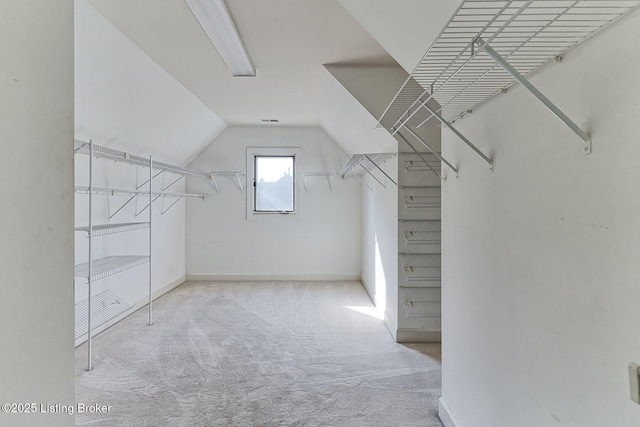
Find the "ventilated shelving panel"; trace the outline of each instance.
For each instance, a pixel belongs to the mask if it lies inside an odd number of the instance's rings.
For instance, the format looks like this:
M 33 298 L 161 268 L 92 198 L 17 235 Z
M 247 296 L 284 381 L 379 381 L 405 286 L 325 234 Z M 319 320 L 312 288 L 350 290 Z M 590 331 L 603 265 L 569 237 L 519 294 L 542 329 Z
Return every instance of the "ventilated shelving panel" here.
M 433 287 L 400 287 L 400 298 L 404 305 L 405 313 L 406 317 L 441 317 L 441 289 Z
M 108 235 L 132 231 L 144 229 L 149 229 L 149 222 L 129 222 L 127 223 L 117 223 L 107 224 L 93 225 L 92 230 L 92 236 L 95 237 Z M 76 227 L 74 231 L 89 233 L 89 229 L 88 225 L 83 227 Z
M 88 186 L 75 186 L 74 189 L 76 194 L 89 194 L 89 193 L 102 195 L 113 196 L 149 196 L 149 190 L 106 187 L 98 187 L 94 186 L 91 188 Z M 150 193 L 155 199 L 160 198 L 195 198 L 204 199 L 206 195 L 202 194 L 180 193 L 176 193 L 161 191 L 154 191 Z
M 418 110 L 417 106 L 428 99 L 434 99 L 442 107 L 441 114 L 448 121 L 456 120 L 508 88 L 514 83 L 514 78 L 482 50 L 482 43 L 475 43 L 479 37 L 510 63 L 513 68 L 525 76 L 557 58 L 578 44 L 638 7 L 640 0 L 620 0 L 465 0 L 461 5 L 423 57 L 380 119 L 380 124 L 386 128 L 392 128 Z
M 415 153 L 400 153 L 400 158 L 404 167 L 405 171 L 431 171 L 433 170 L 439 173 L 441 172 L 441 160 L 437 156 L 432 153 L 420 153 L 419 155 Z M 425 159 L 429 165 L 425 164 Z
M 412 244 L 439 244 L 441 241 L 441 220 L 400 220 L 399 222 L 401 230 L 404 236 L 405 244 L 409 245 Z
M 400 186 L 400 193 L 403 199 L 406 208 L 439 208 L 441 205 L 441 187 L 413 186 Z
M 106 290 L 98 294 L 92 296 L 91 306 L 92 312 L 92 330 L 115 318 L 134 306 L 125 301 L 111 290 Z M 77 339 L 87 334 L 88 326 L 88 313 L 89 301 L 86 299 L 75 303 L 75 338 Z
M 379 165 L 396 155 L 394 153 L 370 153 L 366 154 L 354 154 L 343 167 L 340 172 L 342 178 L 355 175 L 362 175 L 377 168 L 376 165 Z
M 401 253 L 400 258 L 401 264 L 405 274 L 405 278 L 407 282 L 422 281 L 435 281 L 440 282 L 441 278 L 441 254 L 409 254 Z
M 138 166 L 146 167 L 150 166 L 149 157 L 144 157 L 93 143 L 92 146 L 93 155 L 98 158 L 103 158 Z M 197 171 L 166 163 L 153 161 L 153 169 L 159 170 L 185 176 L 189 175 L 194 176 L 199 176 L 208 179 L 210 178 L 209 173 Z M 90 154 L 90 142 L 76 139 L 74 142 L 74 148 L 76 153 L 86 154 Z
M 144 264 L 149 262 L 149 256 L 133 255 L 127 255 L 123 256 L 110 256 L 93 260 L 92 265 L 92 274 L 91 279 L 92 281 L 99 280 Z M 87 262 L 75 266 L 75 277 L 83 277 L 88 278 L 89 272 L 89 263 Z

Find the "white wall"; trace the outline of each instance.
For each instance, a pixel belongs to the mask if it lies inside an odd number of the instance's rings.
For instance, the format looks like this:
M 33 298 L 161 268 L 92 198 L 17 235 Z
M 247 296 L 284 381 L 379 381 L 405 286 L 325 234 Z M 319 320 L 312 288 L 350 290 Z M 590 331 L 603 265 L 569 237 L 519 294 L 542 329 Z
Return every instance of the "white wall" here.
M 493 153 L 496 171 L 489 173 L 483 161 L 447 131 L 443 131 L 444 152 L 460 164 L 460 180 L 448 179 L 444 185 L 443 230 L 443 401 L 458 422 L 458 427 L 603 426 L 631 427 L 640 425 L 640 407 L 629 399 L 628 363 L 640 361 L 640 325 L 638 314 L 640 265 L 638 261 L 640 230 L 638 226 L 640 167 L 640 129 L 637 122 L 640 115 L 640 60 L 636 43 L 640 36 L 640 11 L 595 37 L 534 78 L 533 83 L 593 136 L 593 154 L 582 156 L 578 137 L 521 88 L 515 88 L 457 123 L 461 131 L 481 148 Z
M 369 177 L 365 177 L 365 182 L 372 190 L 363 185 L 362 192 L 363 207 L 362 218 L 362 275 L 361 279 L 394 339 L 398 336 L 398 284 L 397 280 L 398 264 L 398 189 L 394 184 L 389 182 L 378 172 L 373 172 L 387 184 L 385 189 Z M 380 165 L 397 182 L 398 170 L 397 160 L 393 158 Z
M 189 179 L 187 188 L 194 192 L 206 191 L 215 194 L 203 202 L 189 202 L 187 206 L 187 275 L 194 278 L 305 279 L 356 279 L 360 276 L 361 244 L 360 219 L 361 215 L 360 184 L 355 180 L 343 180 L 335 175 L 331 192 L 326 178 L 309 178 L 309 192 L 304 191 L 299 175 L 298 180 L 299 215 L 268 215 L 255 220 L 246 220 L 246 199 L 232 179 L 219 178 L 221 190 L 220 195 L 206 182 Z M 191 167 L 208 171 L 247 171 L 247 147 L 301 147 L 302 171 L 321 172 L 337 172 L 348 158 L 320 128 L 253 127 L 247 128 L 226 128 L 226 130 L 192 162 Z M 248 183 L 243 177 L 245 191 Z
M 0 71 L 0 133 L 3 163 L 0 174 L 3 185 L 0 215 L 0 326 L 0 403 L 57 403 L 69 405 L 74 403 L 73 356 L 73 164 L 73 1 L 48 1 L 24 0 L 19 2 L 0 2 L 0 56 L 2 60 Z M 0 412 L 0 424 L 15 426 L 73 426 L 74 418 L 65 414 L 17 414 Z

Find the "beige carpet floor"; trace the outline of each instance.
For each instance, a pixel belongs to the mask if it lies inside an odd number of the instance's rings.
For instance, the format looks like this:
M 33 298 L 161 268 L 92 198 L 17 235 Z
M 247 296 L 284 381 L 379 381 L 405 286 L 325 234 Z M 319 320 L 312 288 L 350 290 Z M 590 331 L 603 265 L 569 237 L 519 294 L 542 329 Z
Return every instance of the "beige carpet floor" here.
M 112 406 L 107 414 L 76 414 L 76 424 L 83 426 L 275 426 L 442 426 L 437 416 L 438 399 L 441 393 L 440 344 L 396 344 L 382 322 L 374 317 L 371 301 L 359 282 L 271 282 L 221 283 L 187 282 L 154 302 L 154 326 L 146 326 L 147 311 L 143 308 L 93 339 L 93 371 L 86 372 L 86 344 L 76 348 L 76 401 Z

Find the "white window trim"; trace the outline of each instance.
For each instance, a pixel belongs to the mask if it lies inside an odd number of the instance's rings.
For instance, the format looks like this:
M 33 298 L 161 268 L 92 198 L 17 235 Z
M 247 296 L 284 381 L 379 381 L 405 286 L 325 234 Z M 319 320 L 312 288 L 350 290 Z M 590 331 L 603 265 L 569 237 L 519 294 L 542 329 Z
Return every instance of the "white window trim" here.
M 247 153 L 246 196 L 246 220 L 258 220 L 266 218 L 300 218 L 302 193 L 300 190 L 299 178 L 301 175 L 301 147 L 247 147 Z M 277 212 L 255 212 L 254 209 L 255 185 L 254 187 L 255 173 L 254 160 L 256 156 L 294 156 L 294 212 L 285 213 Z

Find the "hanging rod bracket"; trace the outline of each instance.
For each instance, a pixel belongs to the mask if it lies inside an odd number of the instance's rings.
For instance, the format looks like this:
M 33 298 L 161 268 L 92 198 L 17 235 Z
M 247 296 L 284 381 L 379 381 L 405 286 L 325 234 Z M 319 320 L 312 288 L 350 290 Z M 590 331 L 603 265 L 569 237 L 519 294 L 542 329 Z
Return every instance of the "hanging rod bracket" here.
M 534 86 L 505 59 L 499 54 L 481 38 L 477 37 L 474 41 L 474 44 L 478 44 L 480 48 L 506 71 L 519 83 L 533 95 L 559 119 L 564 123 L 575 133 L 580 137 L 583 142 L 582 151 L 583 154 L 591 154 L 591 137 L 584 131 Z
M 453 125 L 442 117 L 436 110 L 431 107 L 426 103 L 423 103 L 422 106 L 430 112 L 432 116 L 439 120 L 442 124 L 448 128 L 457 136 L 464 142 L 484 160 L 489 164 L 489 170 L 493 173 L 493 161 L 487 156 L 470 141 L 456 129 Z
M 441 154 L 431 147 L 427 142 L 408 126 L 403 125 L 406 130 L 416 139 L 422 144 L 433 154 L 437 157 L 446 165 L 452 170 L 453 170 L 457 178 L 459 178 L 459 170 L 443 157 L 442 158 Z

